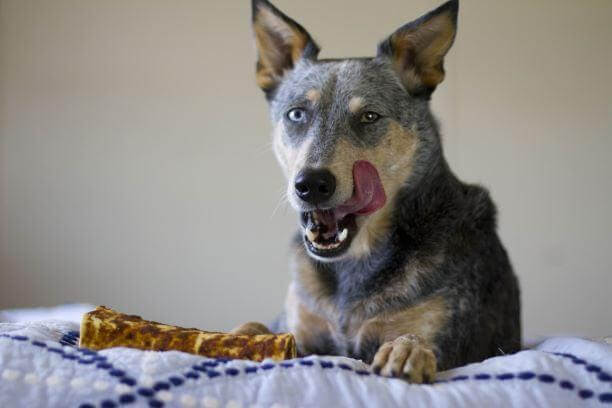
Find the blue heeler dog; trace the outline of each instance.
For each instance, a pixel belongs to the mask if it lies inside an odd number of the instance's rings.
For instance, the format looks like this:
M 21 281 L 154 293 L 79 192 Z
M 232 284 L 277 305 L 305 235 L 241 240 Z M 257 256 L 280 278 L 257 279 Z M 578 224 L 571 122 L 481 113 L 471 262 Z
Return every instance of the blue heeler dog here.
M 416 383 L 433 381 L 437 371 L 519 350 L 521 342 L 519 287 L 506 253 L 496 233 L 496 209 L 484 188 L 460 182 L 448 167 L 443 155 L 439 132 L 429 107 L 430 96 L 444 77 L 443 59 L 454 41 L 457 26 L 458 0 L 450 1 L 413 22 L 404 25 L 379 44 L 375 58 L 317 59 L 319 48 L 305 29 L 265 0 L 252 0 L 254 30 L 258 54 L 257 82 L 266 95 L 272 116 L 274 151 L 287 178 L 289 203 L 300 213 L 300 228 L 293 245 L 292 276 L 284 311 L 272 329 L 294 333 L 300 354 L 337 354 L 362 359 L 383 375 L 402 377 Z M 268 328 L 256 323 L 247 323 L 236 330 L 243 333 L 265 332 Z

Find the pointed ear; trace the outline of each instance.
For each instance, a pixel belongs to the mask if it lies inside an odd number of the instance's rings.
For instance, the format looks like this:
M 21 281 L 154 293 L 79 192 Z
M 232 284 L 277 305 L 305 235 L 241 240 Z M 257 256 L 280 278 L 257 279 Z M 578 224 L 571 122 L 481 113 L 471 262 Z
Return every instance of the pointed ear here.
M 258 55 L 257 66 L 257 84 L 269 95 L 277 87 L 286 71 L 291 70 L 300 58 L 316 59 L 319 49 L 306 30 L 299 24 L 288 17 L 266 0 L 252 0 L 253 14 L 253 25 Z
M 453 43 L 456 32 L 459 0 L 452 0 L 416 20 L 401 27 L 385 40 L 378 45 L 378 58 L 389 58 L 407 90 L 413 95 L 428 97 L 442 81 L 444 77 L 443 59 Z

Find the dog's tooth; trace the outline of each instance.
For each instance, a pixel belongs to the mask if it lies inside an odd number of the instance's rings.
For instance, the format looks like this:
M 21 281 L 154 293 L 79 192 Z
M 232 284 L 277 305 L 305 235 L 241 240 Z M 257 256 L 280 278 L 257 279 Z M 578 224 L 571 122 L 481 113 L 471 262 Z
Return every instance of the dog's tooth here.
M 334 249 L 338 247 L 339 247 L 340 243 L 333 243 L 325 245 L 326 244 L 320 244 L 315 241 L 313 241 L 311 242 L 314 247 L 321 250 L 325 250 Z
M 307 237 L 310 241 L 314 243 L 318 235 L 318 233 L 314 233 L 312 230 L 308 229 L 306 229 L 306 233 Z
M 346 228 L 344 228 L 338 236 L 339 243 L 345 241 L 348 236 L 348 229 Z

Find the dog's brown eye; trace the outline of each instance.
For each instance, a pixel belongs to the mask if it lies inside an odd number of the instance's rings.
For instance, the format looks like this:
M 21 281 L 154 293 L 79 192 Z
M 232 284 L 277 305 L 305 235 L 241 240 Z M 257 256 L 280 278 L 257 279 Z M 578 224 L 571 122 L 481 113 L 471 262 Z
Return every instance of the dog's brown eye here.
M 380 115 L 375 112 L 369 111 L 362 114 L 361 119 L 360 118 L 361 123 L 373 123 L 380 119 Z
M 290 121 L 295 122 L 301 122 L 305 120 L 306 114 L 305 110 L 301 108 L 293 108 L 287 113 L 287 117 Z

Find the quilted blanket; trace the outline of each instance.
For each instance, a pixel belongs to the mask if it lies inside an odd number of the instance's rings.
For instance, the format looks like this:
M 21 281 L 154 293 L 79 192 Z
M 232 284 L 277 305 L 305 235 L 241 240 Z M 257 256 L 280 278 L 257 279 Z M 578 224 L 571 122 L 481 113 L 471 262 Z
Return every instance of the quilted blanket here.
M 423 406 L 450 407 L 537 407 L 612 406 L 612 346 L 606 343 L 574 338 L 550 338 L 532 349 L 439 373 L 436 383 L 429 385 L 412 385 L 398 379 L 385 378 L 372 373 L 364 363 L 346 357 L 313 356 L 280 362 L 268 361 L 256 362 L 204 358 L 179 352 L 154 352 L 117 348 L 97 352 L 77 347 L 78 323 L 53 319 L 35 322 L 0 323 L 0 407 L 45 407 L 108 408 L 124 406 L 151 407 L 203 407 L 207 408 L 272 407 L 419 407 Z

